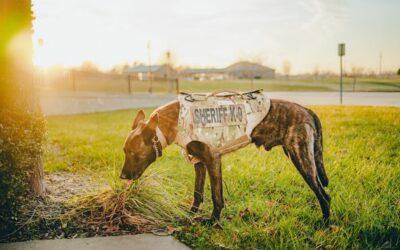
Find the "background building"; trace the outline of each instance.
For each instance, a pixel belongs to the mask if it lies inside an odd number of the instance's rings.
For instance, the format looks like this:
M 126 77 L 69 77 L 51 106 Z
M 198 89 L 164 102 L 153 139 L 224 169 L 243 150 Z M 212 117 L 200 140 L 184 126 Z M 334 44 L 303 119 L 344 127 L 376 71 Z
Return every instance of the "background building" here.
M 210 68 L 189 68 L 181 71 L 180 71 L 179 75 L 184 78 L 190 80 L 223 80 L 228 78 L 228 76 L 225 71 L 224 69 Z
M 247 61 L 241 61 L 231 65 L 226 68 L 225 69 L 226 74 L 231 78 L 236 79 L 270 79 L 275 77 L 275 70 L 261 64 L 249 62 Z
M 166 64 L 162 65 L 150 65 L 152 66 L 144 65 L 139 65 L 125 68 L 123 73 L 125 74 L 129 74 L 135 78 L 139 79 L 140 80 L 148 80 L 150 75 L 151 75 L 153 79 L 173 79 L 177 77 L 177 71 L 173 68 L 170 66 Z
M 268 79 L 275 78 L 275 70 L 261 64 L 244 61 L 240 61 L 229 66 L 225 68 L 189 68 L 181 71 L 179 74 L 182 77 L 189 80 L 213 80 L 236 79 Z

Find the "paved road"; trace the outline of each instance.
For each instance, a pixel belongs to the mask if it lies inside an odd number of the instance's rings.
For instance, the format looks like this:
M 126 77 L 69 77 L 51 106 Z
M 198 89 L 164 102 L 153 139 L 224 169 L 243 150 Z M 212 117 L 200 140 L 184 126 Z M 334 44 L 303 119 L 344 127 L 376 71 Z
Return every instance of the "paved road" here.
M 117 110 L 141 107 L 156 107 L 169 102 L 175 99 L 177 95 L 167 94 L 150 94 L 146 93 L 130 94 L 113 94 L 101 92 L 65 92 L 61 93 L 40 94 L 40 104 L 45 115 L 63 115 L 70 114 L 91 113 L 95 112 Z
M 48 240 L 39 240 L 23 242 L 0 244 L 0 249 L 9 250 L 79 250 L 83 249 L 94 250 L 108 250 L 112 249 L 119 250 L 152 250 L 156 249 L 171 250 L 187 250 L 189 248 L 172 237 L 170 236 L 157 236 L 150 234 L 142 234 L 138 235 L 128 235 L 122 236 L 100 237 L 70 239 Z
M 84 92 L 73 93 L 48 94 L 41 94 L 40 99 L 42 109 L 46 115 L 53 115 L 74 114 L 95 112 L 144 107 L 156 107 L 176 99 L 176 96 L 172 94 L 154 94 L 142 93 L 127 95 L 129 94 L 112 94 L 106 93 Z M 395 106 L 400 107 L 400 92 L 344 92 L 343 105 L 362 105 L 385 106 Z M 267 92 L 271 98 L 277 98 L 292 101 L 304 105 L 339 105 L 339 95 L 335 92 Z

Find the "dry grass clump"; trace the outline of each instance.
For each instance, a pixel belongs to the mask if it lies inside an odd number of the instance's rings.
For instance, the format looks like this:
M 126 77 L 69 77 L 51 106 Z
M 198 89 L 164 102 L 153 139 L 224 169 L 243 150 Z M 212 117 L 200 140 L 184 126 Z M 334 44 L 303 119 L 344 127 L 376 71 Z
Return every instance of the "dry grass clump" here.
M 130 184 L 115 180 L 113 187 L 99 194 L 92 194 L 78 197 L 71 201 L 68 205 L 71 209 L 64 215 L 62 219 L 68 220 L 72 217 L 80 217 L 84 223 L 97 227 L 101 227 L 106 233 L 115 232 L 123 230 L 134 230 L 138 232 L 147 232 L 155 228 L 159 228 L 167 225 L 175 221 L 189 218 L 187 213 L 188 209 L 187 205 L 182 202 L 183 195 L 179 183 L 165 177 L 161 173 L 149 170 L 149 174 Z

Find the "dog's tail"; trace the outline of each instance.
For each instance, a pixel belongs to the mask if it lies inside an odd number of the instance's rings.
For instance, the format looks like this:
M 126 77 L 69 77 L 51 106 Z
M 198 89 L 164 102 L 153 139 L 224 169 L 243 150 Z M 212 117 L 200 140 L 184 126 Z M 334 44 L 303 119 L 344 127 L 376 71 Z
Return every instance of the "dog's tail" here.
M 322 185 L 325 187 L 328 186 L 329 181 L 324 167 L 323 156 L 323 141 L 322 128 L 321 123 L 318 117 L 313 111 L 309 110 L 308 110 L 311 116 L 313 117 L 316 129 L 316 135 L 314 143 L 314 157 L 318 175 Z

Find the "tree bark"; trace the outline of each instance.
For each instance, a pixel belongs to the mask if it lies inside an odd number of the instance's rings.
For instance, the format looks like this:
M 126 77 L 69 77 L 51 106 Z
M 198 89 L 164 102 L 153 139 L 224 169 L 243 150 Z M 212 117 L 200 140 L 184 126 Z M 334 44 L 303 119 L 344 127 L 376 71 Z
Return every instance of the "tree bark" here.
M 0 4 L 0 35 L 2 38 L 0 42 L 0 104 L 2 108 L 13 105 L 23 109 L 22 116 L 25 112 L 29 114 L 35 113 L 41 115 L 38 104 L 38 101 L 35 95 L 35 90 L 33 80 L 34 79 L 32 57 L 33 53 L 32 34 L 32 19 L 31 0 L 2 0 Z M 30 168 L 28 171 L 30 190 L 32 194 L 36 195 L 43 196 L 45 192 L 42 158 L 40 154 L 32 159 Z
M 33 194 L 37 196 L 44 197 L 46 192 L 46 187 L 44 181 L 44 175 L 43 166 L 42 162 L 43 162 L 41 157 L 38 157 L 37 161 L 33 162 L 33 168 L 30 174 L 30 189 L 32 193 Z

